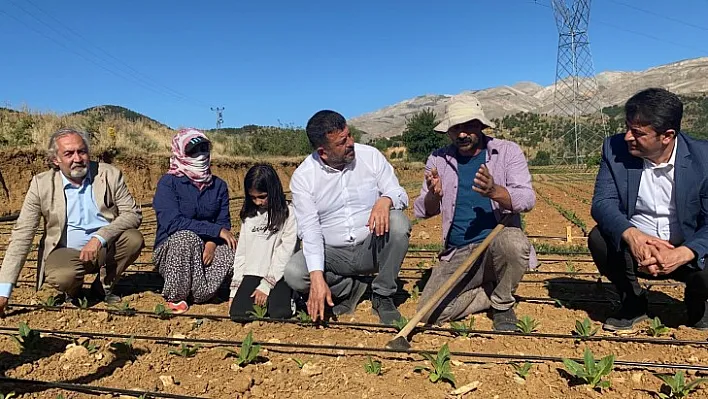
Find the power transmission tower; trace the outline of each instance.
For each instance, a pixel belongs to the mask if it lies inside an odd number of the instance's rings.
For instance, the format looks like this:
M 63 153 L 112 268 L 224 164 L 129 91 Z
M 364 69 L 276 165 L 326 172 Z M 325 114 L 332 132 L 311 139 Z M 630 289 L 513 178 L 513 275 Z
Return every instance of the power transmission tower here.
M 551 0 L 559 36 L 554 97 L 555 114 L 564 118 L 560 126 L 563 142 L 559 155 L 563 163 L 573 158 L 576 164 L 584 163 L 587 157 L 596 155 L 600 152 L 602 139 L 607 136 L 607 128 L 600 104 L 598 83 L 595 77 L 588 34 L 591 0 Z
M 221 129 L 223 122 L 223 111 L 226 109 L 223 107 L 211 107 L 212 111 L 216 112 L 217 116 L 216 123 L 216 130 Z

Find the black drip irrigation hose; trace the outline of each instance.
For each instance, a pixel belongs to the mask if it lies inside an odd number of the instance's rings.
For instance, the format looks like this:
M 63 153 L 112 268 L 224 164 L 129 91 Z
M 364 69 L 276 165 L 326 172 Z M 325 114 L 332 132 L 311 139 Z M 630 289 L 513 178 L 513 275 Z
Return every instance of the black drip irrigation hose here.
M 125 395 L 136 397 L 143 395 L 149 398 L 191 399 L 203 399 L 204 397 L 193 396 L 173 394 L 157 392 L 133 390 L 124 389 L 100 386 L 68 383 L 37 380 L 22 379 L 0 376 L 0 382 L 10 383 L 8 384 L 29 385 L 35 387 L 45 387 L 46 389 L 57 388 L 69 391 L 91 394 L 102 393 Z
M 175 342 L 216 345 L 241 346 L 243 341 L 190 338 L 182 338 L 155 336 L 131 335 L 111 333 L 104 333 L 73 331 L 36 329 L 41 334 L 65 336 L 73 336 L 104 339 L 113 338 L 152 341 L 156 343 L 168 343 Z M 307 350 L 339 351 L 365 353 L 385 353 L 418 354 L 428 353 L 434 356 L 438 351 L 410 349 L 393 349 L 385 348 L 329 345 L 286 343 L 252 342 L 265 348 Z M 531 355 L 521 355 L 452 351 L 449 355 L 462 357 L 488 359 L 519 361 L 562 362 L 564 358 L 551 356 Z M 647 362 L 615 360 L 614 365 L 646 369 L 669 369 L 692 370 L 708 372 L 708 365 L 697 365 Z M 9 328 L 0 327 L 0 331 L 15 331 Z M 583 359 L 571 359 L 582 363 Z
M 612 336 L 592 336 L 586 337 L 569 334 L 535 333 L 530 333 L 471 329 L 463 332 L 481 337 L 488 336 L 508 336 L 526 338 L 558 339 L 580 341 L 630 343 L 660 345 L 681 345 L 708 346 L 708 341 L 686 340 L 651 338 L 624 337 Z M 322 323 L 302 322 L 295 319 L 260 318 L 232 318 L 226 315 L 204 314 L 184 314 L 172 314 L 168 317 L 184 317 L 194 319 L 202 319 L 216 321 L 230 321 L 241 323 L 262 322 L 276 324 L 294 324 L 303 327 L 322 327 L 367 328 L 383 330 L 397 330 L 397 327 L 384 324 L 348 322 L 330 321 Z M 40 305 L 18 304 L 9 305 L 20 308 L 44 309 L 52 311 L 71 310 L 79 311 L 86 310 L 94 312 L 104 312 L 115 315 L 129 317 L 133 315 L 149 316 L 155 318 L 161 318 L 152 312 L 133 310 L 128 314 L 117 310 L 88 308 L 84 309 L 57 306 L 51 307 Z M 426 325 L 419 325 L 414 328 L 413 332 L 442 332 L 456 334 L 462 332 L 453 328 L 449 328 Z

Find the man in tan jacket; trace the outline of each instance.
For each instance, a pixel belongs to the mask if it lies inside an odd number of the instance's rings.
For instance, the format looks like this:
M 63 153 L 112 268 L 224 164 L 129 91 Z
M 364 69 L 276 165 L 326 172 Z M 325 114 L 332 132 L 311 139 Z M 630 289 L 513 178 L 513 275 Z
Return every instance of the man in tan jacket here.
M 37 283 L 36 289 L 40 288 L 45 280 L 66 295 L 68 301 L 73 301 L 79 297 L 85 273 L 99 273 L 91 287 L 91 294 L 108 303 L 117 303 L 121 299 L 112 293 L 112 289 L 119 276 L 139 256 L 144 244 L 142 234 L 137 230 L 142 220 L 141 211 L 132 197 L 119 170 L 108 164 L 89 161 L 89 141 L 86 133 L 72 128 L 65 128 L 54 133 L 49 140 L 48 159 L 53 169 L 33 176 L 0 269 L 0 315 L 4 314 L 11 292 L 29 252 L 41 218 L 44 220 L 44 233 L 39 243 Z

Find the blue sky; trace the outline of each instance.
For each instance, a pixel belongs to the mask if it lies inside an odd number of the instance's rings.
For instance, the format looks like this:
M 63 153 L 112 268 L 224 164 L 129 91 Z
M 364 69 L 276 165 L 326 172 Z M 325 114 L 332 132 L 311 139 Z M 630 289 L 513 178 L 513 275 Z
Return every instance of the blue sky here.
M 549 0 L 526 0 L 396 1 L 392 0 L 328 1 L 246 1 L 128 0 L 111 2 L 78 0 L 3 0 L 0 5 L 0 106 L 27 106 L 36 111 L 70 112 L 101 104 L 122 105 L 173 126 L 214 127 L 216 117 L 209 107 L 224 106 L 225 126 L 292 124 L 302 126 L 315 111 L 325 108 L 337 110 L 350 118 L 421 94 L 448 94 L 523 81 L 552 84 L 555 72 L 557 33 Z M 688 58 L 708 56 L 708 0 L 594 0 L 591 8 L 590 37 L 596 71 L 643 69 Z

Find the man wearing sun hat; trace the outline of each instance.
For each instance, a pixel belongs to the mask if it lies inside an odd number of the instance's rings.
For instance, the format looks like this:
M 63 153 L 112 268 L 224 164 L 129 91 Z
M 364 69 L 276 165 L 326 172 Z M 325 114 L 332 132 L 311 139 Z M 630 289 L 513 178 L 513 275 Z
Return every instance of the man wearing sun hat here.
M 504 214 L 512 214 L 511 219 L 491 243 L 486 251 L 451 291 L 426 317 L 428 323 L 437 323 L 464 318 L 471 314 L 491 308 L 494 329 L 500 331 L 514 331 L 517 320 L 513 308 L 515 301 L 513 294 L 527 268 L 536 268 L 536 255 L 521 228 L 520 213 L 530 211 L 535 204 L 535 194 L 531 186 L 531 178 L 526 160 L 520 147 L 516 143 L 487 136 L 482 131 L 495 125 L 485 116 L 479 101 L 474 97 L 469 96 L 452 100 L 447 106 L 443 119 L 433 130 L 449 135 L 452 144 L 433 152 L 427 159 L 424 182 L 419 196 L 414 203 L 415 217 L 428 218 L 442 213 L 442 224 L 444 248 L 423 293 L 419 307 L 446 281 L 469 255 L 487 236 Z

